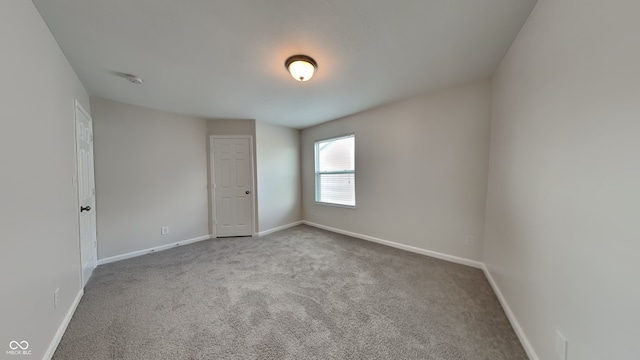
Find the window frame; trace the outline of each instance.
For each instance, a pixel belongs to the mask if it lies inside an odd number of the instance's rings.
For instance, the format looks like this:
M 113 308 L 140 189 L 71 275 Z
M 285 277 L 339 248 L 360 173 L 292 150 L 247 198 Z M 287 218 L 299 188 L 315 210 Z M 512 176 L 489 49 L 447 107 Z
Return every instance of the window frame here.
M 314 189 L 314 199 L 316 204 L 337 207 L 352 209 L 356 209 L 357 202 L 356 197 L 356 185 L 354 182 L 354 205 L 347 205 L 343 204 L 319 201 L 318 199 L 319 191 L 320 175 L 329 174 L 353 174 L 354 180 L 355 182 L 356 174 L 356 133 L 349 133 L 346 134 L 320 139 L 314 141 L 314 180 L 315 184 Z M 354 152 L 353 150 L 353 159 L 354 165 L 353 170 L 339 171 L 331 171 L 319 172 L 319 154 L 320 152 L 318 147 L 319 143 L 331 140 L 337 140 L 353 137 Z

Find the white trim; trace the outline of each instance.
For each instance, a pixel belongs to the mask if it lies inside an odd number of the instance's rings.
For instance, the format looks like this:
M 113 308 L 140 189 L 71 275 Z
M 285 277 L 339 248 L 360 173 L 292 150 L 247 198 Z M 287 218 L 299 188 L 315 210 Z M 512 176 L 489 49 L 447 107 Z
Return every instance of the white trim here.
M 533 347 L 526 336 L 515 315 L 511 309 L 497 284 L 485 264 L 482 264 L 482 269 L 491 286 L 508 318 L 513 328 L 528 356 L 530 360 L 538 360 L 540 359 L 535 352 Z
M 283 230 L 300 225 L 304 222 L 302 221 L 297 221 L 292 223 L 280 226 L 267 230 L 258 233 L 258 236 L 263 236 L 279 231 Z
M 315 201 L 316 206 L 317 205 L 328 206 L 344 208 L 349 209 L 353 209 L 353 210 L 357 209 L 357 206 L 345 205 L 335 203 L 321 202 Z
M 477 268 L 482 269 L 483 263 L 476 261 L 451 255 L 428 250 L 412 246 L 381 239 L 366 235 L 351 232 L 303 220 L 304 224 L 326 230 L 345 235 L 382 244 L 392 247 L 420 254 L 452 262 Z
M 161 251 L 180 246 L 211 239 L 213 235 L 206 235 L 186 240 L 164 245 L 123 254 L 101 259 L 98 260 L 98 265 L 101 265 L 114 262 L 119 261 L 152 253 Z
M 378 243 L 400 249 L 432 257 L 481 269 L 497 297 L 511 324 L 530 360 L 540 360 L 501 291 L 485 264 L 480 262 L 440 253 L 373 237 L 338 229 L 304 220 L 302 220 L 258 233 L 258 236 L 264 236 L 274 232 L 282 230 L 303 224 L 357 238 Z M 107 258 L 98 261 L 99 266 L 100 265 L 126 259 L 164 250 L 171 248 L 213 238 L 212 234 L 179 242 Z M 81 299 L 84 293 L 81 288 L 54 337 L 43 359 L 51 359 L 64 334 Z
M 424 249 L 398 243 L 369 236 L 338 229 L 304 220 L 301 223 L 311 226 L 341 234 L 378 243 L 389 246 L 408 251 L 432 257 L 481 269 L 497 297 L 513 329 L 530 360 L 540 360 L 524 332 L 517 319 L 488 269 L 484 263 Z
M 80 289 L 76 297 L 66 315 L 59 327 L 50 344 L 43 358 L 45 360 L 50 360 L 53 356 L 71 320 L 84 293 L 84 289 Z

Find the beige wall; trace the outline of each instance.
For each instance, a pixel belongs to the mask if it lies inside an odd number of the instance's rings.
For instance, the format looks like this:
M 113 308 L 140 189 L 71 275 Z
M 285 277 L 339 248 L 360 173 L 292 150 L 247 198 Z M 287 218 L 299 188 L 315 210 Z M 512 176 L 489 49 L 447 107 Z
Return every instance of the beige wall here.
M 568 359 L 590 360 L 613 359 L 640 359 L 640 310 L 640 288 L 638 284 L 640 243 L 640 49 L 638 37 L 640 33 L 640 2 L 623 0 L 601 1 L 564 0 L 540 0 L 497 72 L 494 83 L 492 140 L 484 260 L 540 360 L 558 359 L 554 351 L 555 331 L 559 329 L 569 341 Z
M 211 119 L 207 121 L 207 135 L 250 135 L 255 137 L 256 133 L 256 121 L 251 119 Z
M 99 259 L 202 236 L 208 234 L 208 135 L 253 135 L 256 160 L 257 231 L 264 231 L 299 220 L 302 202 L 302 218 L 323 225 L 472 260 L 483 260 L 524 332 L 536 359 L 553 359 L 556 329 L 569 339 L 569 359 L 635 359 L 640 357 L 638 317 L 640 264 L 634 259 L 640 248 L 637 216 L 640 202 L 640 120 L 640 49 L 637 45 L 639 2 L 624 0 L 598 2 L 541 0 L 498 70 L 493 83 L 491 150 L 485 224 L 484 216 L 491 93 L 490 83 L 482 82 L 428 94 L 303 130 L 297 139 L 297 131 L 248 120 L 207 120 L 152 110 L 96 98 L 89 110 L 89 97 L 31 1 L 0 1 L 0 38 L 3 48 L 0 64 L 6 70 L 0 88 L 0 158 L 2 165 L 0 218 L 2 231 L 0 277 L 4 291 L 0 343 L 27 339 L 34 358 L 42 358 L 80 289 L 77 193 L 72 181 L 75 171 L 73 98 L 77 98 L 94 117 Z M 357 209 L 350 209 L 314 204 L 313 147 L 314 140 L 355 132 L 357 157 Z M 60 288 L 59 308 L 53 309 L 53 290 Z M 170 235 L 160 236 L 160 226 L 170 226 Z M 473 245 L 464 244 L 468 235 L 474 238 Z
M 260 217 L 259 230 L 262 233 L 300 221 L 302 204 L 301 195 L 300 166 L 300 131 L 280 126 L 260 122 L 256 122 L 256 143 L 259 198 L 258 200 Z
M 86 110 L 90 110 L 88 95 L 31 1 L 0 1 L 0 32 L 2 80 L 0 86 L 0 161 L 2 168 L 0 178 L 0 228 L 2 232 L 0 243 L 0 286 L 2 290 L 0 316 L 0 351 L 4 357 L 10 341 L 28 340 L 33 359 L 42 359 L 80 290 L 80 268 L 77 191 L 72 182 L 75 170 L 74 99 L 78 99 Z M 53 309 L 53 293 L 59 287 L 59 306 Z
M 206 147 L 206 119 L 174 114 L 98 98 L 92 98 L 92 114 L 94 121 L 94 138 L 98 248 L 98 258 L 102 259 L 208 235 L 208 217 Z M 161 226 L 169 226 L 169 235 L 160 235 Z
M 311 222 L 343 230 L 476 261 L 481 260 L 490 126 L 490 101 L 491 91 L 489 82 L 479 82 L 418 97 L 302 130 L 303 218 Z M 343 208 L 316 204 L 314 197 L 314 140 L 351 133 L 356 134 L 356 209 Z M 465 245 L 466 236 L 474 237 L 473 245 Z
M 208 208 L 210 213 L 209 226 L 210 233 L 215 237 L 215 225 L 211 220 L 215 215 L 215 208 L 213 207 L 212 196 L 211 166 L 210 139 L 211 135 L 221 136 L 240 135 L 248 135 L 252 137 L 253 154 L 254 164 L 253 172 L 254 176 L 254 184 L 257 184 L 256 137 L 256 121 L 249 119 L 209 119 L 207 123 L 206 139 L 207 143 L 207 153 L 208 191 Z M 258 198 L 259 193 L 257 187 L 253 192 L 255 205 L 254 218 L 255 225 L 253 230 L 254 234 L 258 232 L 259 216 Z

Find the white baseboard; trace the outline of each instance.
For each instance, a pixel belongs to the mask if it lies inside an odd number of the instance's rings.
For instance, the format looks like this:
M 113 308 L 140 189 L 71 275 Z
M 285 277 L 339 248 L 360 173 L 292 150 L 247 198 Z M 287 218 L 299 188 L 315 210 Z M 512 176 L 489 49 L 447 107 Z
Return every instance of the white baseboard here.
M 307 225 L 345 235 L 361 239 L 378 243 L 392 247 L 420 254 L 444 260 L 451 262 L 469 266 L 482 269 L 483 263 L 476 261 L 451 255 L 428 250 L 408 245 L 398 243 L 352 232 L 339 229 L 303 220 L 302 222 Z
M 482 269 L 501 305 L 522 345 L 530 360 L 540 360 L 537 355 L 514 314 L 492 276 L 485 264 L 481 262 L 432 251 L 398 243 L 369 236 L 351 232 L 303 220 L 302 223 L 311 226 L 341 234 L 382 244 L 404 250 L 436 258 L 477 268 Z
M 53 356 L 69 324 L 84 293 L 84 289 L 80 289 L 77 295 L 67 313 L 65 317 L 59 327 L 42 360 L 50 360 Z
M 257 236 L 264 236 L 272 233 L 290 228 L 299 225 L 303 223 L 303 221 L 298 221 L 267 230 L 259 232 Z
M 485 264 L 481 262 L 411 246 L 356 233 L 303 220 L 260 232 L 256 235 L 263 236 L 282 230 L 302 224 L 365 240 L 408 251 L 456 263 L 482 269 L 501 305 L 522 345 L 530 360 L 540 360 L 499 288 Z M 115 256 L 98 260 L 99 265 L 139 256 L 155 252 L 212 238 L 211 234 L 200 237 L 152 248 Z M 83 294 L 83 289 L 78 294 L 61 325 L 44 357 L 45 360 L 51 359 L 62 337 Z
M 491 286 L 508 318 L 513 328 L 530 360 L 540 360 L 525 334 L 518 321 L 499 288 L 485 264 L 482 264 L 482 269 Z
M 161 251 L 180 246 L 211 239 L 213 237 L 210 235 L 202 236 L 190 239 L 169 244 L 146 249 L 123 254 L 101 259 L 98 260 L 98 265 L 101 265 L 113 262 L 127 259 L 152 253 Z

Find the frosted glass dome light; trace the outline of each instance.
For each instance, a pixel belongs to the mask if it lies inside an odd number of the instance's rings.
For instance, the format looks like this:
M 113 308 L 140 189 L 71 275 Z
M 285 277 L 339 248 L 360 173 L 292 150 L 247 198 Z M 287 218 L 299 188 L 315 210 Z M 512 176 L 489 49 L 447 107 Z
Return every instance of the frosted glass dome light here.
M 314 74 L 318 68 L 317 64 L 314 59 L 308 56 L 304 55 L 295 55 L 288 58 L 285 62 L 285 66 L 293 78 L 298 81 L 307 81 L 312 78 Z

